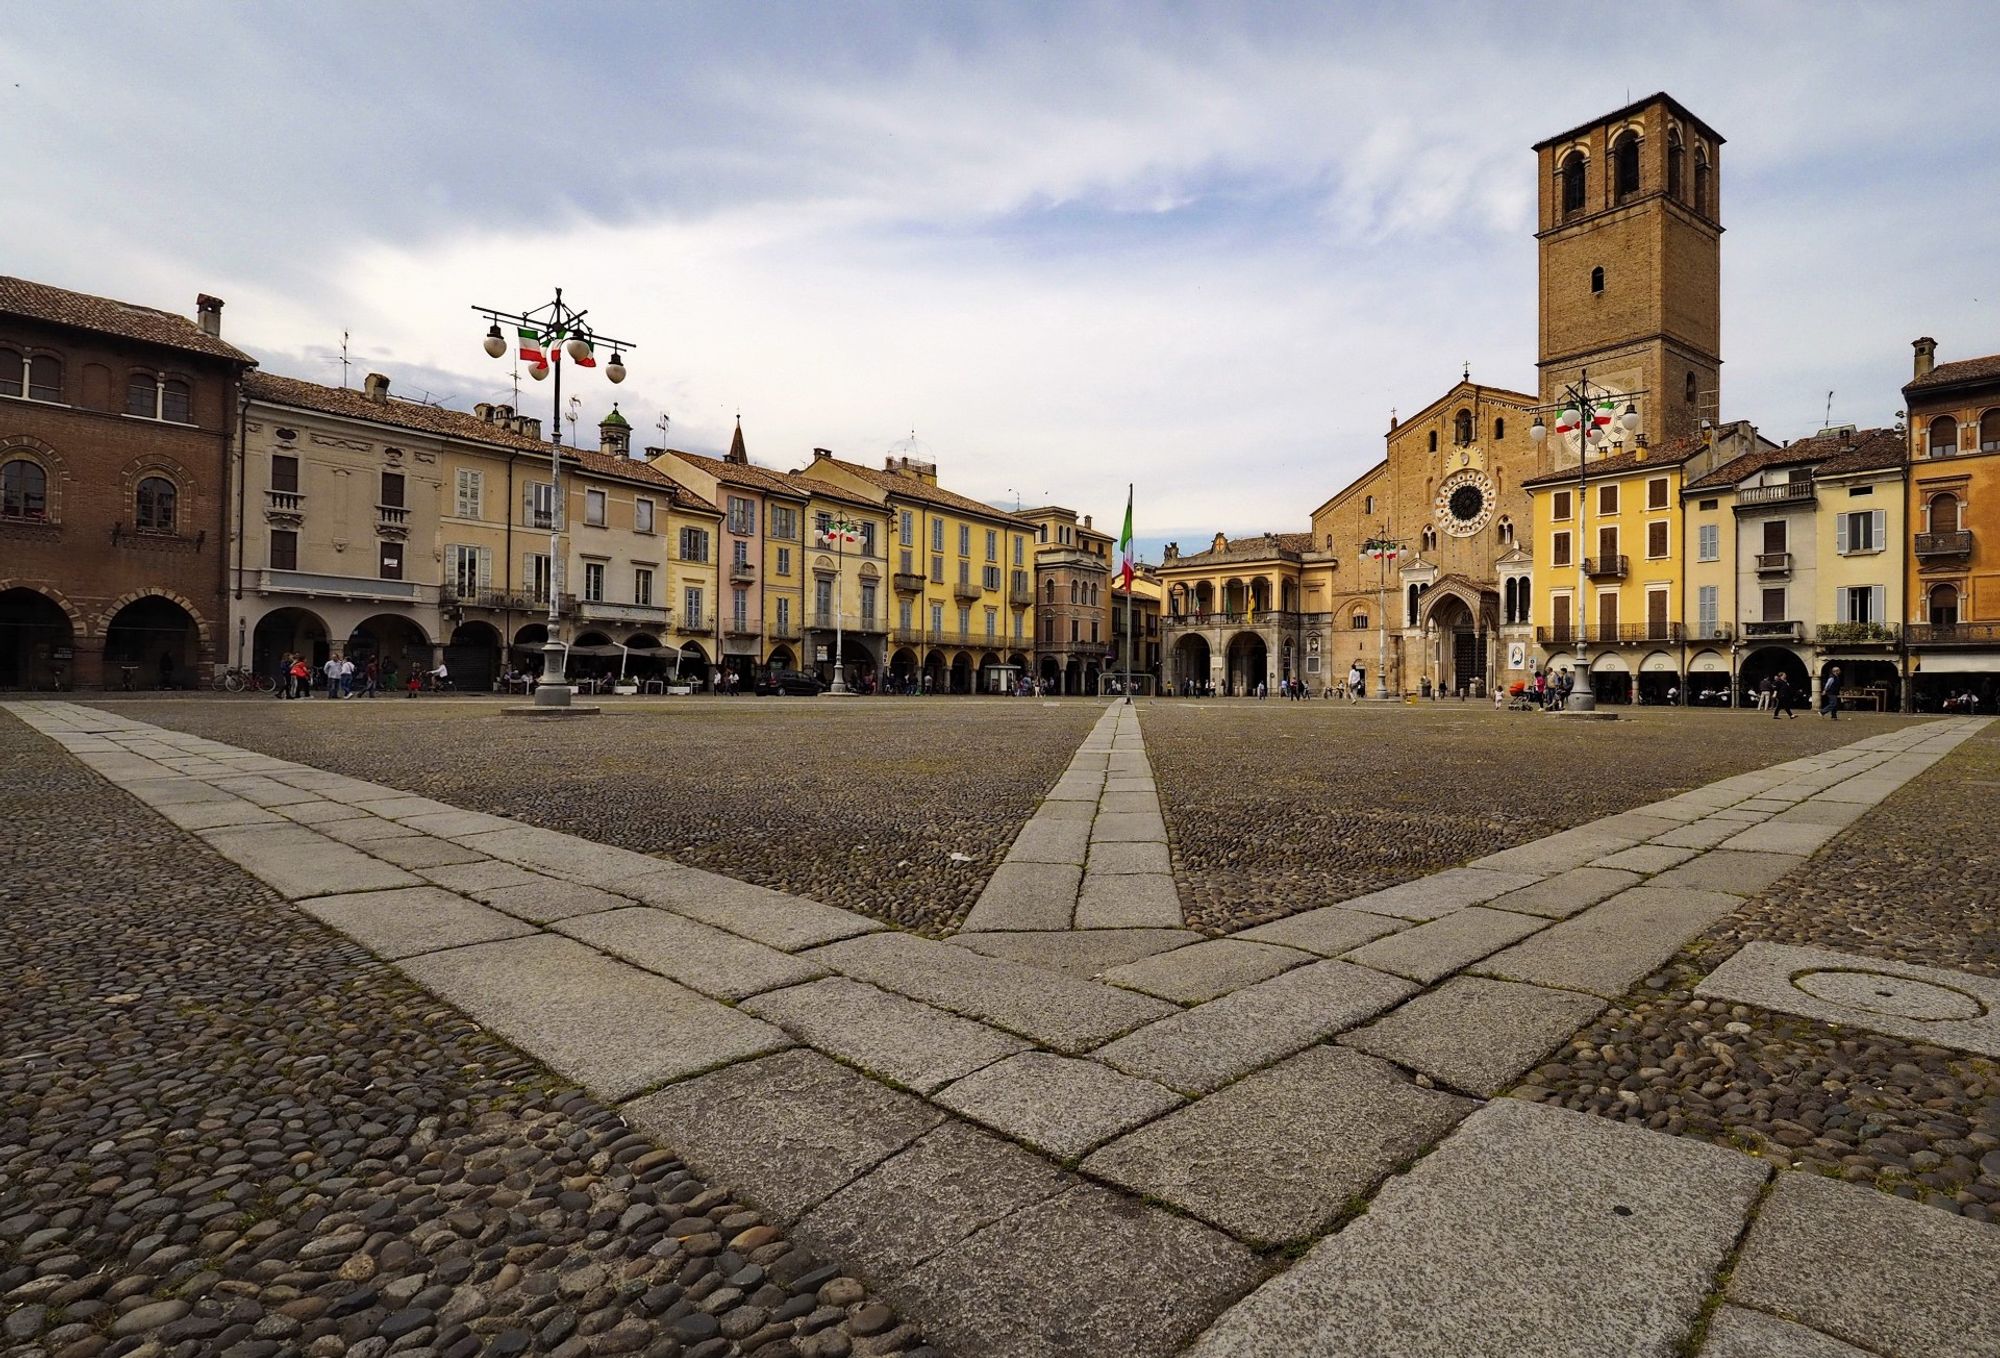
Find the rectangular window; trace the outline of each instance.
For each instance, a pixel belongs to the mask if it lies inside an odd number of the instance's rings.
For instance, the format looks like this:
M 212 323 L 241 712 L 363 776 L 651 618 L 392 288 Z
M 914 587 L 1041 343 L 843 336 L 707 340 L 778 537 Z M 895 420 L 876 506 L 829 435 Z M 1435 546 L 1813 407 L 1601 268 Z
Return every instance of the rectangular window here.
M 995 564 L 983 568 L 983 587 L 991 592 L 1000 590 L 1001 574 L 1001 568 Z
M 1886 587 L 1878 585 L 1871 586 L 1839 587 L 1837 605 L 1839 615 L 1843 621 L 1852 624 L 1880 624 L 1886 620 Z
M 458 469 L 455 473 L 455 515 L 460 518 L 477 519 L 483 517 L 483 472 L 470 469 Z
M 899 629 L 905 632 L 912 630 L 913 624 L 912 620 L 913 610 L 912 602 L 908 599 L 903 599 L 899 601 L 898 625 Z
M 532 528 L 549 529 L 554 527 L 555 511 L 555 497 L 554 486 L 550 483 L 530 482 L 525 486 L 524 525 Z
M 907 548 L 901 550 L 899 554 L 899 573 L 907 575 L 913 573 L 913 552 Z
M 970 608 L 961 606 L 958 610 L 958 631 L 961 636 L 970 635 Z
M 968 560 L 960 560 L 957 580 L 960 585 L 969 585 L 971 565 Z
M 699 629 L 705 626 L 704 616 L 704 590 L 697 586 L 685 586 L 684 591 L 682 626 L 689 629 Z
M 1570 641 L 1572 603 L 1571 596 L 1566 593 L 1556 593 L 1551 596 L 1551 629 L 1553 637 L 1560 642 Z
M 608 504 L 606 491 L 598 489 L 586 489 L 585 494 L 586 525 L 603 527 L 607 521 Z
M 869 582 L 863 582 L 860 587 L 860 614 L 861 624 L 864 630 L 872 630 L 876 614 L 877 598 L 877 585 Z
M 1011 591 L 1017 595 L 1026 595 L 1031 591 L 1026 570 L 1016 570 L 1011 573 Z
M 1878 510 L 1870 511 L 1864 510 L 1839 515 L 1837 533 L 1837 550 L 1842 554 L 1867 554 L 1882 550 L 1886 545 L 1886 511 Z
M 1762 551 L 1767 554 L 1786 553 L 1788 537 L 1786 521 L 1782 519 L 1766 520 L 1763 525 L 1763 544 Z
M 1563 490 L 1554 492 L 1551 497 L 1552 501 L 1551 518 L 1555 521 L 1568 521 L 1572 516 L 1572 501 L 1571 492 Z
M 1867 496 L 1872 496 L 1875 489 L 1873 485 L 1863 485 L 1848 488 L 1849 498 Z
M 958 554 L 963 557 L 970 556 L 971 552 L 971 525 L 960 523 L 958 534 Z
M 655 530 L 655 502 L 648 498 L 640 497 L 635 500 L 634 515 L 634 532 L 652 534 Z
M 944 557 L 934 555 L 931 559 L 931 569 L 930 578 L 932 583 L 942 585 L 945 579 L 944 570 Z
M 273 530 L 270 535 L 270 567 L 275 570 L 297 570 L 297 557 L 298 535 L 296 531 L 286 530 Z
M 991 562 L 998 562 L 998 532 L 989 528 L 986 532 L 986 561 Z
M 1598 625 L 1601 639 L 1609 640 L 1616 637 L 1619 623 L 1619 595 L 1614 591 L 1606 591 L 1598 595 Z
M 603 562 L 586 562 L 584 568 L 584 600 L 591 602 L 604 602 L 605 566 Z
M 1598 556 L 1602 559 L 1600 568 L 1617 565 L 1613 559 L 1618 555 L 1619 543 L 1618 529 L 1613 525 L 1599 528 Z
M 1618 513 L 1619 503 L 1619 487 L 1615 483 L 1600 486 L 1598 512 L 1602 515 L 1614 515 Z
M 898 544 L 906 549 L 914 546 L 915 518 L 913 511 L 901 510 L 898 516 Z
M 388 507 L 405 507 L 405 478 L 402 473 L 382 472 L 380 479 L 380 505 Z
M 780 548 L 776 551 L 776 565 L 777 573 L 782 576 L 789 576 L 792 570 L 791 563 L 791 548 Z
M 942 634 L 943 630 L 943 605 L 939 603 L 933 603 L 930 610 L 931 616 L 930 628 L 933 633 Z
M 1667 509 L 1669 500 L 1669 480 L 1663 477 L 1650 479 L 1647 484 L 1647 503 L 1649 509 L 1658 510 Z
M 748 632 L 748 590 L 739 587 L 732 590 L 732 629 L 739 634 Z
M 945 547 L 944 534 L 944 521 L 940 518 L 932 518 L 931 523 L 931 547 L 934 552 L 943 552 Z
M 1706 562 L 1719 561 L 1719 526 L 1714 524 L 1698 525 L 1698 560 Z
M 1012 539 L 1013 551 L 1013 565 L 1019 567 L 1024 564 L 1025 538 L 1020 535 L 1014 535 Z
M 1551 564 L 1555 566 L 1567 566 L 1572 564 L 1571 549 L 1571 534 L 1566 531 L 1553 533 L 1551 551 Z
M 732 495 L 727 498 L 728 529 L 732 534 L 750 535 L 755 533 L 755 502 L 747 498 Z
M 550 558 L 547 554 L 531 553 L 524 556 L 522 579 L 532 598 L 538 604 L 547 605 L 553 591 L 553 575 Z
M 447 547 L 446 565 L 449 587 L 461 598 L 474 597 L 481 590 L 489 587 L 491 578 L 491 548 L 459 544 Z
M 1767 622 L 1786 621 L 1786 605 L 1787 591 L 1784 587 L 1763 588 L 1761 598 L 1762 620 Z
M 797 519 L 798 511 L 791 507 L 770 506 L 767 516 L 768 535 L 774 538 L 785 540 L 796 540 L 798 535 Z
M 859 548 L 863 556 L 872 558 L 880 555 L 877 549 L 877 531 L 878 525 L 872 522 L 864 522 L 859 525 Z
M 399 542 L 383 541 L 379 545 L 379 578 L 386 580 L 399 580 L 403 578 L 403 544 Z
M 1069 622 L 1070 630 L 1070 636 L 1069 640 L 1073 643 L 1077 642 L 1080 638 L 1079 633 L 1080 625 L 1077 619 L 1072 618 Z
M 989 607 L 984 610 L 985 616 L 985 634 L 989 639 L 997 636 L 998 617 L 997 609 Z
M 1698 634 L 1701 639 L 1710 639 L 1716 636 L 1720 627 L 1719 610 L 1719 586 L 1705 585 L 1698 588 Z
M 1647 635 L 1649 639 L 1659 640 L 1667 638 L 1669 595 L 1667 589 L 1650 589 L 1646 595 L 1648 631 Z
M 292 456 L 274 455 L 271 464 L 271 490 L 297 494 L 299 487 L 299 458 Z
M 1699 500 L 1698 507 L 1701 511 L 1710 512 L 1717 510 L 1719 507 L 1719 499 L 1715 498 Z
M 694 527 L 682 527 L 680 539 L 680 558 L 685 561 L 703 563 L 709 561 L 709 535 L 707 530 Z
M 1669 524 L 1665 521 L 1653 521 L 1647 525 L 1647 554 L 1649 559 L 1663 559 L 1669 556 Z
M 732 542 L 732 566 L 739 571 L 747 569 L 749 544 L 741 539 Z
M 781 596 L 777 601 L 777 623 L 779 635 L 790 635 L 791 629 L 791 619 L 790 614 L 791 598 Z
M 634 577 L 633 600 L 636 605 L 648 607 L 653 606 L 654 596 L 654 571 L 650 568 L 635 568 Z

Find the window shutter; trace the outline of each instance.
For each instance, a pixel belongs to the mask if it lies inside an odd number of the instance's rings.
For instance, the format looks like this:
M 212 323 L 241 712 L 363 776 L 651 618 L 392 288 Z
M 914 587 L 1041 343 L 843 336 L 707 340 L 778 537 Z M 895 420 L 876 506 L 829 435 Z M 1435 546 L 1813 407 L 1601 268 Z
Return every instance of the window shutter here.
M 1836 590 L 1836 617 L 1843 622 L 1850 621 L 1852 617 L 1851 610 L 1851 588 L 1846 586 L 1839 586 Z
M 481 589 L 491 588 L 492 570 L 492 550 L 488 547 L 478 547 L 477 574 L 478 584 Z
M 1876 585 L 1870 587 L 1869 621 L 1878 624 L 1886 622 L 1886 586 Z
M 1886 548 L 1886 510 L 1876 510 L 1868 511 L 1871 522 L 1871 546 L 1880 549 Z

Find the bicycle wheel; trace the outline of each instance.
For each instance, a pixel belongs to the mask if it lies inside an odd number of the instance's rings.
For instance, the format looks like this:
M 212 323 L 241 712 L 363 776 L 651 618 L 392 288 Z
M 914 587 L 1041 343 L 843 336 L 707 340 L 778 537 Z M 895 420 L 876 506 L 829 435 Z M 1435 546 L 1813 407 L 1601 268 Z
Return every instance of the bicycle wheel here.
M 271 675 L 259 673 L 253 676 L 250 681 L 251 687 L 256 691 L 261 693 L 270 692 L 276 687 L 276 681 Z
M 225 690 L 232 693 L 237 693 L 242 691 L 244 687 L 244 681 L 240 672 L 232 670 L 224 673 L 222 680 L 222 685 Z

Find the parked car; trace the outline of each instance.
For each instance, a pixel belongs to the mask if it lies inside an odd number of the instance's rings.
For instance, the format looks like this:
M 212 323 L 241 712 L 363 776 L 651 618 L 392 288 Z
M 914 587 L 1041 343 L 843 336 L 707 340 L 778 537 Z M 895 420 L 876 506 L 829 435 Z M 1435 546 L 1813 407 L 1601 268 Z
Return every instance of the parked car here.
M 824 689 L 822 682 L 813 674 L 792 670 L 770 672 L 758 678 L 756 692 L 760 695 L 818 696 Z

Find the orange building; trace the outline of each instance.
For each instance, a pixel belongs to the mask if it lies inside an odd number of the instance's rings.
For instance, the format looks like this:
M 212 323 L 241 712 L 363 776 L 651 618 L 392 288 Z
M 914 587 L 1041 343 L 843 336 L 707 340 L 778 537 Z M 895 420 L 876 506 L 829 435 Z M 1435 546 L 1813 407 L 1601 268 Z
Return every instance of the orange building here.
M 1916 710 L 1935 711 L 1968 693 L 1977 698 L 1979 712 L 1993 712 L 2000 697 L 2000 354 L 1937 365 L 1935 339 L 1915 340 L 1914 377 L 1904 388 L 1910 440 L 1908 521 L 1912 547 L 1908 557 L 1908 641 Z

